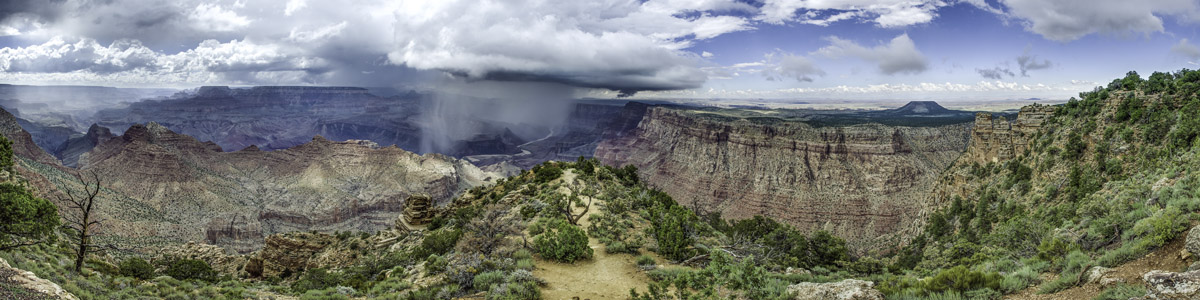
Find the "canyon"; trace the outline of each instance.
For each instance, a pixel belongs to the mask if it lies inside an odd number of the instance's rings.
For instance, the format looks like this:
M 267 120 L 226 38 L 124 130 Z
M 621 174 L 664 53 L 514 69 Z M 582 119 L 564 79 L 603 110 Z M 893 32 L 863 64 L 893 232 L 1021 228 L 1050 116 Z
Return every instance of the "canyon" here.
M 440 204 L 465 190 L 546 161 L 594 157 L 610 165 L 637 165 L 644 180 L 701 212 L 718 212 L 729 220 L 760 215 L 782 220 L 807 233 L 823 229 L 846 238 L 853 250 L 885 249 L 909 238 L 920 218 L 939 204 L 928 196 L 945 172 L 960 156 L 982 162 L 1004 159 L 1028 147 L 1020 141 L 1037 130 L 1052 110 L 1045 106 L 1027 106 L 1012 123 L 1000 115 L 950 110 L 930 101 L 915 101 L 891 110 L 858 111 L 729 109 L 622 101 L 576 100 L 565 124 L 537 138 L 522 137 L 501 123 L 462 144 L 455 153 L 417 155 L 422 132 L 419 116 L 430 97 L 416 92 L 381 93 L 362 87 L 266 87 L 236 88 L 212 86 L 99 111 L 85 134 L 72 134 L 52 149 L 21 128 L 40 128 L 41 124 L 8 115 L 19 156 L 29 157 L 46 180 L 36 181 L 59 190 L 73 187 L 67 175 L 71 168 L 101 174 L 111 200 L 106 212 L 114 221 L 110 229 L 118 236 L 147 245 L 197 240 L 244 252 L 260 248 L 265 235 L 295 231 L 377 230 L 393 223 L 409 195 L 428 194 Z
M 390 227 L 404 206 L 404 198 L 418 194 L 428 195 L 438 203 L 443 203 L 469 188 L 496 180 L 506 174 L 484 171 L 465 161 L 438 154 L 419 155 L 393 146 L 383 147 L 366 140 L 331 141 L 318 135 L 302 145 L 275 151 L 264 151 L 254 146 L 226 153 L 219 145 L 174 132 L 156 123 L 132 125 L 121 135 L 97 140 L 95 147 L 79 156 L 78 171 L 63 166 L 31 142 L 29 134 L 16 125 L 13 117 L 0 118 L 0 133 L 13 140 L 16 154 L 22 158 L 20 168 L 47 199 L 55 199 L 66 190 L 79 188 L 71 173 L 98 174 L 104 189 L 99 197 L 98 212 L 105 221 L 100 230 L 102 236 L 142 249 L 190 241 L 202 241 L 244 253 L 261 248 L 263 239 L 270 234 L 297 231 L 375 231 Z

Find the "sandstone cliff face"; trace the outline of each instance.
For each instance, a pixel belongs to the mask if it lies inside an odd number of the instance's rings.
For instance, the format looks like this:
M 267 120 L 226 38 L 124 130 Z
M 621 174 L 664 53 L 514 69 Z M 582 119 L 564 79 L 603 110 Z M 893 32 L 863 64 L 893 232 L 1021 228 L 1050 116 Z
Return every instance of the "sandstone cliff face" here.
M 1006 161 L 1025 151 L 1032 137 L 1041 127 L 1043 122 L 1054 114 L 1054 106 L 1034 104 L 1021 108 L 1015 121 L 1010 122 L 1002 116 L 994 116 L 990 113 L 977 113 L 971 137 L 971 144 L 966 154 L 968 160 L 981 163 Z
M 707 117 L 680 109 L 630 105 L 619 123 L 598 146 L 595 156 L 607 164 L 637 166 L 644 180 L 672 195 L 682 204 L 720 212 L 727 218 L 738 219 L 761 215 L 785 221 L 804 231 L 829 230 L 846 239 L 853 249 L 862 251 L 878 246 L 892 246 L 896 233 L 914 220 L 923 208 L 920 201 L 947 167 L 963 153 L 969 138 L 969 124 L 932 127 L 902 127 L 873 124 L 816 128 L 800 122 L 757 123 L 742 119 L 730 121 Z M 644 114 L 632 129 L 629 125 L 642 109 Z
M 467 162 L 440 155 L 419 155 L 393 147 L 381 147 L 369 141 L 334 142 L 318 136 L 306 144 L 278 151 L 262 151 L 254 147 L 226 153 L 218 145 L 173 132 L 156 123 L 131 126 L 122 136 L 105 141 L 82 157 L 80 167 L 85 172 L 98 172 L 103 179 L 102 184 L 111 191 L 100 211 L 113 220 L 104 228 L 107 232 L 132 239 L 165 237 L 169 242 L 204 241 L 244 253 L 260 248 L 264 237 L 271 234 L 298 231 L 327 231 L 342 230 L 373 231 L 389 228 L 404 206 L 404 199 L 413 194 L 428 194 L 438 203 L 443 203 L 465 190 L 501 176 L 482 171 Z

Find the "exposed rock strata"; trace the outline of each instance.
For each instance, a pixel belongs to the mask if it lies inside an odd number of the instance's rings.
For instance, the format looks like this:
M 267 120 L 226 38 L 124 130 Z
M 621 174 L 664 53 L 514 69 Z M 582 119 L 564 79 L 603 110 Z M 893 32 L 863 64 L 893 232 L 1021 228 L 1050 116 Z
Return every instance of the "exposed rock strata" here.
M 1044 105 L 1035 104 L 1021 108 L 1015 120 L 1010 122 L 1003 117 L 983 112 L 977 113 L 971 137 L 971 145 L 968 149 L 966 157 L 974 161 L 983 163 L 1006 161 L 1025 151 L 1028 147 L 1033 135 L 1042 127 L 1042 123 L 1053 115 L 1055 107 Z
M 761 215 L 785 221 L 804 231 L 829 230 L 847 239 L 851 247 L 858 250 L 893 244 L 888 237 L 914 220 L 922 209 L 919 200 L 966 147 L 969 136 L 969 124 L 932 127 L 904 127 L 869 124 L 838 127 L 814 127 L 798 122 L 762 124 L 743 119 L 729 121 L 706 117 L 677 108 L 651 107 L 630 104 L 596 151 L 596 157 L 610 165 L 637 165 L 644 180 L 670 194 L 683 204 L 721 213 L 724 217 L 738 219 Z M 644 116 L 637 119 L 638 111 L 645 111 Z

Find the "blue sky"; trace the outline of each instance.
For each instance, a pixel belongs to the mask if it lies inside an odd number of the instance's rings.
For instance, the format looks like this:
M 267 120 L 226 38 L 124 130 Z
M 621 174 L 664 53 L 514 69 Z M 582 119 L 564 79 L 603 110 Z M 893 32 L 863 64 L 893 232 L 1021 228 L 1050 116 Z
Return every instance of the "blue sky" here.
M 716 0 L 619 0 L 591 1 L 484 0 L 406 1 L 365 0 L 337 3 L 304 0 L 266 1 L 65 0 L 61 1 L 13 0 L 0 5 L 0 82 L 26 84 L 68 84 L 187 88 L 203 85 L 331 85 L 386 86 L 432 90 L 481 82 L 568 87 L 580 97 L 844 99 L 967 99 L 1066 98 L 1134 70 L 1143 74 L 1197 67 L 1200 56 L 1200 2 L 1193 0 Z

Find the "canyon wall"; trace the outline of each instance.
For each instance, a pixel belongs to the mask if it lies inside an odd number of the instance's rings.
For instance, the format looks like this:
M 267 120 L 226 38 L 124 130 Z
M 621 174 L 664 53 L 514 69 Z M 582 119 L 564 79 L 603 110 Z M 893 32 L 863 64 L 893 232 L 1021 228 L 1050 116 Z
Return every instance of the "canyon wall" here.
M 438 154 L 418 155 L 393 146 L 383 147 L 365 140 L 331 141 L 319 136 L 302 145 L 275 151 L 263 151 L 253 146 L 238 151 L 223 152 L 219 145 L 176 133 L 157 123 L 131 126 L 123 135 L 103 142 L 80 158 L 80 168 L 85 172 L 96 172 L 104 179 L 103 186 L 137 203 L 112 207 L 141 208 L 145 211 L 109 211 L 124 227 L 117 230 L 122 236 L 169 237 L 184 240 L 199 240 L 244 252 L 256 250 L 266 235 L 295 231 L 373 231 L 389 228 L 404 206 L 404 199 L 413 194 L 428 194 L 436 201 L 445 202 L 467 189 L 502 176 L 480 170 L 467 162 Z
M 737 118 L 717 118 L 685 109 L 629 104 L 597 148 L 595 156 L 607 164 L 637 166 L 643 179 L 687 205 L 720 212 L 727 219 L 740 219 L 760 215 L 782 220 L 804 231 L 828 230 L 846 239 L 852 249 L 862 252 L 872 249 L 894 247 L 899 238 L 895 233 L 913 222 L 924 208 L 921 200 L 948 166 L 963 153 L 970 138 L 970 123 L 932 127 L 909 127 L 872 124 L 831 127 L 814 127 L 804 123 L 787 121 L 766 122 Z
M 385 145 L 396 145 L 405 149 L 417 149 L 420 137 L 420 129 L 409 121 L 419 110 L 420 95 L 408 94 L 385 98 L 371 94 L 366 88 L 346 87 L 331 87 L 263 86 L 248 88 L 232 88 L 221 86 L 206 86 L 198 89 L 195 93 L 164 100 L 150 100 L 133 103 L 127 107 L 102 110 L 96 114 L 97 124 L 117 131 L 148 122 L 156 122 L 177 132 L 215 143 L 226 149 L 236 150 L 255 145 L 266 150 L 282 149 L 305 143 L 314 135 L 322 135 L 332 140 L 367 139 Z

